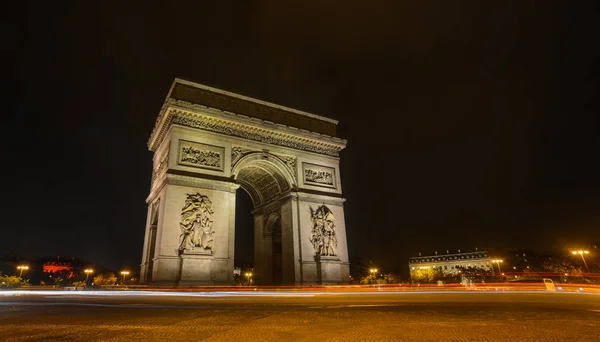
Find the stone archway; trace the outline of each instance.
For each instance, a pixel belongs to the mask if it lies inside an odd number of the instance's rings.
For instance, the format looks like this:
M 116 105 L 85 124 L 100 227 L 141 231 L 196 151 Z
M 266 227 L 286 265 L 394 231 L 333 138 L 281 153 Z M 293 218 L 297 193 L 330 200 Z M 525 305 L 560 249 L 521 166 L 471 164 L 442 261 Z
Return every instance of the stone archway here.
M 253 201 L 255 208 L 263 206 L 284 195 L 289 193 L 292 189 L 297 187 L 292 167 L 286 164 L 281 158 L 271 153 L 264 151 L 260 151 L 243 150 L 240 148 L 234 148 L 240 156 L 239 159 L 232 161 L 232 175 L 236 181 L 242 188 L 248 192 Z
M 265 151 L 242 151 L 238 149 L 240 156 L 232 168 L 232 175 L 235 180 L 250 196 L 253 202 L 254 208 L 252 213 L 254 218 L 254 277 L 256 284 L 263 285 L 293 285 L 295 281 L 292 273 L 288 271 L 284 273 L 284 269 L 289 270 L 293 269 L 293 236 L 291 236 L 291 229 L 286 229 L 286 235 L 282 234 L 282 226 L 292 227 L 293 223 L 291 215 L 286 217 L 286 222 L 282 224 L 281 213 L 282 204 L 290 200 L 291 191 L 297 187 L 293 173 L 293 169 L 279 157 Z
M 250 196 L 254 205 L 255 280 L 259 284 L 323 284 L 348 282 L 349 273 L 341 183 L 339 177 L 339 151 L 345 147 L 346 141 L 335 136 L 337 121 L 178 79 L 173 83 L 148 144 L 154 155 L 151 192 L 147 199 L 149 210 L 141 269 L 142 282 L 160 285 L 230 284 L 233 280 L 236 190 L 241 186 Z

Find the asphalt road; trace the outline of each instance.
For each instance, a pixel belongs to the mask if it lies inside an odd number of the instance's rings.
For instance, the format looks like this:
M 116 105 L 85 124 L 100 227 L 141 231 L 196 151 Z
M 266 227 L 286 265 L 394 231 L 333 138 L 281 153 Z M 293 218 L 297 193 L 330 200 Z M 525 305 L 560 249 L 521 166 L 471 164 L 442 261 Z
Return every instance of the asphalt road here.
M 272 341 L 276 340 L 327 341 L 378 341 L 382 340 L 431 341 L 600 341 L 600 295 L 580 293 L 489 292 L 485 293 L 471 292 L 422 293 L 348 292 L 323 293 L 269 292 L 226 293 L 222 292 L 195 293 L 101 292 L 0 292 L 0 341 L 68 340 L 143 341 Z

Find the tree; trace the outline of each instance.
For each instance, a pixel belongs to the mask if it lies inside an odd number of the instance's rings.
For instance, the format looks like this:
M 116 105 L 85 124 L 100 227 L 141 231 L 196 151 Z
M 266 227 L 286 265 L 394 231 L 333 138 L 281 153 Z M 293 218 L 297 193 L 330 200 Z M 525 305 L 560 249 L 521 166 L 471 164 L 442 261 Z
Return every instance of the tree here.
M 105 274 L 100 274 L 94 277 L 93 280 L 93 284 L 96 285 L 115 285 L 117 281 L 117 278 L 114 273 L 109 273 Z
M 384 274 L 382 278 L 380 278 L 373 274 L 370 274 L 361 278 L 360 279 L 360 284 L 366 285 L 369 284 L 388 284 L 393 283 L 395 279 L 391 272 L 386 274 Z
M 60 286 L 61 285 L 67 285 L 72 277 L 72 271 L 70 270 L 59 270 L 61 271 L 51 272 L 44 272 L 42 281 L 47 284 L 52 284 Z
M 550 258 L 543 263 L 543 267 L 545 271 L 563 274 L 566 273 L 572 274 L 573 273 L 581 273 L 582 269 L 574 264 L 571 259 L 556 257 L 554 258 Z
M 59 286 L 63 284 L 64 282 L 64 278 L 61 276 L 57 276 L 53 278 L 54 280 L 54 284 Z
M 489 270 L 479 267 L 457 267 L 463 279 L 465 279 L 471 282 L 484 282 L 486 278 L 490 279 L 495 275 L 493 271 Z
M 418 268 L 411 272 L 411 279 L 413 283 L 433 283 L 443 278 L 444 276 L 443 272 L 436 268 Z
M 16 287 L 25 286 L 29 285 L 29 280 L 23 280 L 22 278 L 15 276 L 2 276 L 0 273 L 0 287 L 8 287 L 12 288 Z
M 386 284 L 391 284 L 395 282 L 395 278 L 393 274 L 391 273 L 386 273 L 388 274 L 384 274 L 383 279 L 384 280 Z

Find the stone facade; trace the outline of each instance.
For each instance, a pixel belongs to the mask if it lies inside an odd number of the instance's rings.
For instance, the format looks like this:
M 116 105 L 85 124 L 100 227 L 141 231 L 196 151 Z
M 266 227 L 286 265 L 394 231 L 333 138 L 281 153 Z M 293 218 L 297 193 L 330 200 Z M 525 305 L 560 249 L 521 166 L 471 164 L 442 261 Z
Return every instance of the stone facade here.
M 447 275 L 453 275 L 457 274 L 460 268 L 480 268 L 489 271 L 493 271 L 493 265 L 487 251 L 462 252 L 456 253 L 437 254 L 431 255 L 414 257 L 410 258 L 408 266 L 412 276 L 413 272 L 419 269 L 436 269 Z
M 141 272 L 142 282 L 158 285 L 188 285 L 229 284 L 233 281 L 236 190 L 241 187 L 250 194 L 254 205 L 255 280 L 257 284 L 276 284 L 297 285 L 346 283 L 350 277 L 342 195 L 339 174 L 339 151 L 345 147 L 346 141 L 334 136 L 337 121 L 178 79 L 174 83 L 160 113 L 148 145 L 154 156 L 151 190 L 147 199 L 148 212 Z M 314 127 L 313 132 L 303 128 Z

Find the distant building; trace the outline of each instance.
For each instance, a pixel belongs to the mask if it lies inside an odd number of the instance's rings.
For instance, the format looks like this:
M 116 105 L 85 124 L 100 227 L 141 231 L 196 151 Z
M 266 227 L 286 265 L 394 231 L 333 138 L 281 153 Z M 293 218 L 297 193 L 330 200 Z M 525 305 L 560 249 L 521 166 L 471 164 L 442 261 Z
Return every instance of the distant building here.
M 447 275 L 457 274 L 460 268 L 481 268 L 488 271 L 493 271 L 493 265 L 487 251 L 477 251 L 460 253 L 459 249 L 459 253 L 451 254 L 438 254 L 425 256 L 411 257 L 408 264 L 411 275 L 417 270 L 422 269 L 436 269 Z
M 515 250 L 507 252 L 503 265 L 503 271 L 505 268 L 507 272 L 521 272 L 525 273 L 530 272 L 540 272 L 544 270 L 543 266 L 545 261 L 551 260 L 551 257 L 546 255 L 541 255 L 531 250 Z
M 43 263 L 42 268 L 43 273 L 51 275 L 54 274 L 58 274 L 62 273 L 66 275 L 68 279 L 74 278 L 79 268 L 81 263 L 73 257 L 71 260 L 65 259 L 60 260 L 60 256 L 56 259 L 52 259 L 48 260 Z

